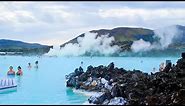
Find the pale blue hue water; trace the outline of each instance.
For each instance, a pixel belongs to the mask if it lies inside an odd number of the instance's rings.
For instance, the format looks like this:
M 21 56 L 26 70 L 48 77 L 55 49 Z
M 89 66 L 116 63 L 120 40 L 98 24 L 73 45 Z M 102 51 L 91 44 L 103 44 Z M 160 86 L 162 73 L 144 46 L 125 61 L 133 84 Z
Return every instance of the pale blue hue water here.
M 161 62 L 165 62 L 166 59 L 170 59 L 175 64 L 178 58 L 179 57 L 122 57 L 92 57 L 94 58 L 86 57 L 40 57 L 42 58 L 36 57 L 31 57 L 11 56 L 1 56 L 0 59 L 0 78 L 5 77 L 8 69 L 11 64 L 13 66 L 15 71 L 17 71 L 17 66 L 21 66 L 24 72 L 22 77 L 16 77 L 16 78 L 18 82 L 18 87 L 16 91 L 3 94 L 0 94 L 0 104 L 81 104 L 87 101 L 87 97 L 83 95 L 75 93 L 70 89 L 65 87 L 65 75 L 70 73 L 70 72 L 74 71 L 74 69 L 80 66 L 80 62 L 83 61 L 83 66 L 85 70 L 89 65 L 97 66 L 102 64 L 103 65 L 107 65 L 111 62 L 114 62 L 116 67 L 123 67 L 123 68 L 132 70 L 133 69 L 139 69 L 144 71 L 145 72 L 151 72 L 154 66 L 157 70 L 158 69 Z M 36 69 L 32 67 L 32 69 L 28 71 L 27 65 L 29 61 L 34 67 L 34 63 L 37 59 L 39 62 L 39 68 L 37 71 Z

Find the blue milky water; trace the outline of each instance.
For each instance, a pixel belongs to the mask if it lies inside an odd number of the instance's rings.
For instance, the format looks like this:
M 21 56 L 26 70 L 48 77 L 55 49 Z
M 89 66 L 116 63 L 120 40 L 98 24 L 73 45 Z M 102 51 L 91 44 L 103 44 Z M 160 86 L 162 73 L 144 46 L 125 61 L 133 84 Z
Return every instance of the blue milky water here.
M 145 72 L 151 72 L 154 67 L 157 69 L 159 68 L 159 64 L 167 59 L 172 61 L 172 63 L 176 64 L 177 59 L 179 59 L 179 57 L 127 57 L 92 57 L 94 58 L 88 57 L 33 57 L 11 56 L 1 56 L 0 59 L 0 78 L 8 77 L 6 75 L 6 74 L 10 65 L 14 66 L 13 67 L 16 72 L 19 65 L 22 67 L 23 72 L 23 76 L 19 77 L 17 76 L 15 77 L 17 81 L 18 85 L 17 89 L 13 91 L 5 93 L 0 94 L 0 104 L 82 104 L 87 101 L 87 96 L 81 94 L 75 93 L 70 89 L 65 87 L 65 75 L 70 73 L 70 72 L 74 71 L 74 69 L 80 66 L 80 62 L 83 61 L 83 68 L 85 69 L 90 65 L 96 66 L 101 65 L 107 65 L 111 62 L 115 62 L 115 66 L 120 67 L 131 70 L 135 69 L 139 69 L 144 71 Z M 37 69 L 34 68 L 34 63 L 37 59 L 39 62 L 39 68 Z M 27 68 L 29 61 L 32 65 L 32 69 L 30 70 Z

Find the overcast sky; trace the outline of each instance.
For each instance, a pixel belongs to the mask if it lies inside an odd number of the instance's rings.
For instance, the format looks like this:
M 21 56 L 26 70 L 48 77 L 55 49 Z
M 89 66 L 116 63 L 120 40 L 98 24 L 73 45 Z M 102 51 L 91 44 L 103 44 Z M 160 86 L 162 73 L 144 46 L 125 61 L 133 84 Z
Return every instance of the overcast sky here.
M 91 1 L 83 2 L 61 2 L 28 2 L 17 2 L 0 2 L 0 39 L 8 39 L 19 40 L 32 43 L 38 43 L 52 45 L 58 45 L 63 43 L 71 39 L 84 32 L 95 29 L 102 29 L 106 28 L 111 29 L 120 26 L 141 27 L 154 29 L 160 27 L 177 24 L 185 25 L 185 2 L 123 2 L 104 2 L 106 1 L 98 2 L 89 2 Z

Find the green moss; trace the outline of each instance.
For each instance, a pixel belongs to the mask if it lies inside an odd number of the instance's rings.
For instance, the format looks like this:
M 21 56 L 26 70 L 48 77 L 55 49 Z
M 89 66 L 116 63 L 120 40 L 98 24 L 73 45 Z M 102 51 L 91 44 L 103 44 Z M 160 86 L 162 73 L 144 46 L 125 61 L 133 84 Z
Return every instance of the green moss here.
M 119 42 L 128 41 L 134 41 L 135 39 L 131 37 L 129 37 L 122 35 L 118 35 L 114 37 L 116 41 L 121 41 Z

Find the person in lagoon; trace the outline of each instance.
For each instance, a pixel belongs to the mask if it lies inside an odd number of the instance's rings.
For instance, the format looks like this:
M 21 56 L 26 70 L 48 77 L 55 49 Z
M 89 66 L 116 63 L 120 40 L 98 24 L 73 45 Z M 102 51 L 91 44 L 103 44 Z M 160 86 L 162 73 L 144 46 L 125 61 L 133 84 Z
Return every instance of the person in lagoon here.
M 156 68 L 154 66 L 153 70 L 154 74 L 156 72 Z
M 83 67 L 83 61 L 81 61 L 81 67 Z
M 16 74 L 17 75 L 22 76 L 23 74 L 22 70 L 20 66 L 18 66 L 18 70 Z
M 80 69 L 78 70 L 83 72 L 83 67 L 82 69 L 83 65 L 83 61 L 81 61 L 81 64 L 79 68 Z
M 165 66 L 164 62 L 162 62 L 159 67 L 160 67 L 159 70 L 160 72 L 164 70 Z
M 9 72 L 8 70 L 7 75 L 15 75 L 15 71 L 13 71 L 13 67 L 11 65 L 9 68 Z
M 31 69 L 32 68 L 31 63 L 28 63 L 28 68 Z
M 36 61 L 35 64 L 35 68 L 38 68 L 38 61 Z

